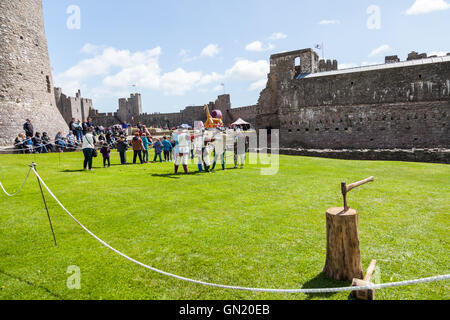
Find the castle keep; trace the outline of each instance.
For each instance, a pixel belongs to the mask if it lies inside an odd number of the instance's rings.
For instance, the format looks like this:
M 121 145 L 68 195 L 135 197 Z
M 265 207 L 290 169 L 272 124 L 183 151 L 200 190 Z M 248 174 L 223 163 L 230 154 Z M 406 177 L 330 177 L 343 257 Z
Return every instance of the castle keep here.
M 23 131 L 23 125 L 28 117 L 32 121 L 35 131 L 47 131 L 52 137 L 60 130 L 65 130 L 67 127 L 63 118 L 57 108 L 53 91 L 52 78 L 47 45 L 45 34 L 41 0 L 13 1 L 0 0 L 0 7 L 0 141 L 0 145 L 10 145 L 16 136 Z
M 450 56 L 427 58 L 426 54 L 411 53 L 406 61 L 400 62 L 397 56 L 386 57 L 386 64 L 340 70 L 324 71 L 324 64 L 319 61 L 316 53 L 311 48 L 271 56 L 269 77 L 267 86 L 261 93 L 258 104 L 256 124 L 258 129 L 280 129 L 280 146 L 292 148 L 331 149 L 398 149 L 450 147 Z

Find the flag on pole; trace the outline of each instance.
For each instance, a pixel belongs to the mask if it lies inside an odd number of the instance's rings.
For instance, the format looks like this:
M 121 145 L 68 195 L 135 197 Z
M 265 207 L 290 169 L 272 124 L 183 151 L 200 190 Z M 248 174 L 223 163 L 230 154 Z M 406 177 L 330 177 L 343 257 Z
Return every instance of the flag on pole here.
M 321 44 L 317 44 L 316 43 L 315 48 L 319 50 L 322 49 L 322 45 Z

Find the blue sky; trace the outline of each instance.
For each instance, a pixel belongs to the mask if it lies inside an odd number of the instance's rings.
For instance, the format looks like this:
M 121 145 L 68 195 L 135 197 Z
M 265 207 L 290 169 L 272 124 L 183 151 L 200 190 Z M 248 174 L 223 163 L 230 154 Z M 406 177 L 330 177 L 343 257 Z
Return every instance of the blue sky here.
M 311 47 L 324 42 L 326 59 L 338 59 L 341 68 L 384 62 L 384 56 L 397 54 L 403 61 L 410 51 L 443 54 L 449 52 L 450 4 L 449 0 L 406 0 L 386 1 L 344 0 L 340 1 L 324 0 L 229 0 L 225 1 L 207 0 L 113 0 L 43 0 L 46 30 L 55 85 L 61 87 L 66 94 L 73 96 L 79 87 L 84 97 L 92 98 L 96 108 L 103 112 L 116 111 L 118 104 L 117 99 L 135 91 L 142 93 L 144 112 L 176 112 L 190 105 L 200 105 L 216 99 L 218 94 L 230 93 L 233 107 L 256 104 L 261 90 L 265 87 L 266 76 L 269 71 L 269 58 L 271 54 Z M 73 4 L 80 9 L 79 29 L 77 28 L 75 11 L 66 12 Z M 68 28 L 68 20 L 75 28 Z

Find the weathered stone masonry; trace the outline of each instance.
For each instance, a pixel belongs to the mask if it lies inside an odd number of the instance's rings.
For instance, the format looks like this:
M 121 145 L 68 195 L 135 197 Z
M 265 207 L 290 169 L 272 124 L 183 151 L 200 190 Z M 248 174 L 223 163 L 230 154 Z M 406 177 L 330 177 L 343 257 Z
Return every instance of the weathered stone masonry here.
M 67 126 L 56 106 L 55 98 L 53 90 L 52 77 L 45 34 L 41 0 L 16 1 L 12 0 L 0 0 L 0 130 L 0 145 L 10 145 L 19 132 L 23 132 L 23 125 L 28 117 L 31 120 L 36 131 L 47 131 L 52 137 L 60 130 L 64 130 Z
M 410 57 L 410 61 L 396 63 L 396 58 L 388 57 L 389 64 L 317 73 L 316 54 L 311 48 L 272 56 L 268 85 L 261 94 L 258 106 L 257 128 L 280 129 L 280 147 L 286 147 L 324 149 L 355 149 L 432 148 L 439 147 L 448 148 L 450 144 L 450 56 L 436 58 Z M 303 66 L 295 67 L 295 60 L 299 55 Z

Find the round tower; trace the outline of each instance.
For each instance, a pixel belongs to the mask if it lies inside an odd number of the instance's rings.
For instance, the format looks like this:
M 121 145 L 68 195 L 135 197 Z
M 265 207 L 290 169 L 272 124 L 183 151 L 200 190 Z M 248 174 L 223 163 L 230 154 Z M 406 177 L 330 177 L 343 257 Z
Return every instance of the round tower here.
M 29 0 L 25 1 L 9 0 L 0 0 L 0 132 L 0 145 L 11 145 L 15 137 L 23 131 L 23 125 L 27 118 L 31 120 L 35 132 L 47 132 L 52 139 L 58 131 L 66 132 L 68 128 L 56 105 L 50 64 L 47 43 L 45 34 L 42 4 L 41 0 Z

